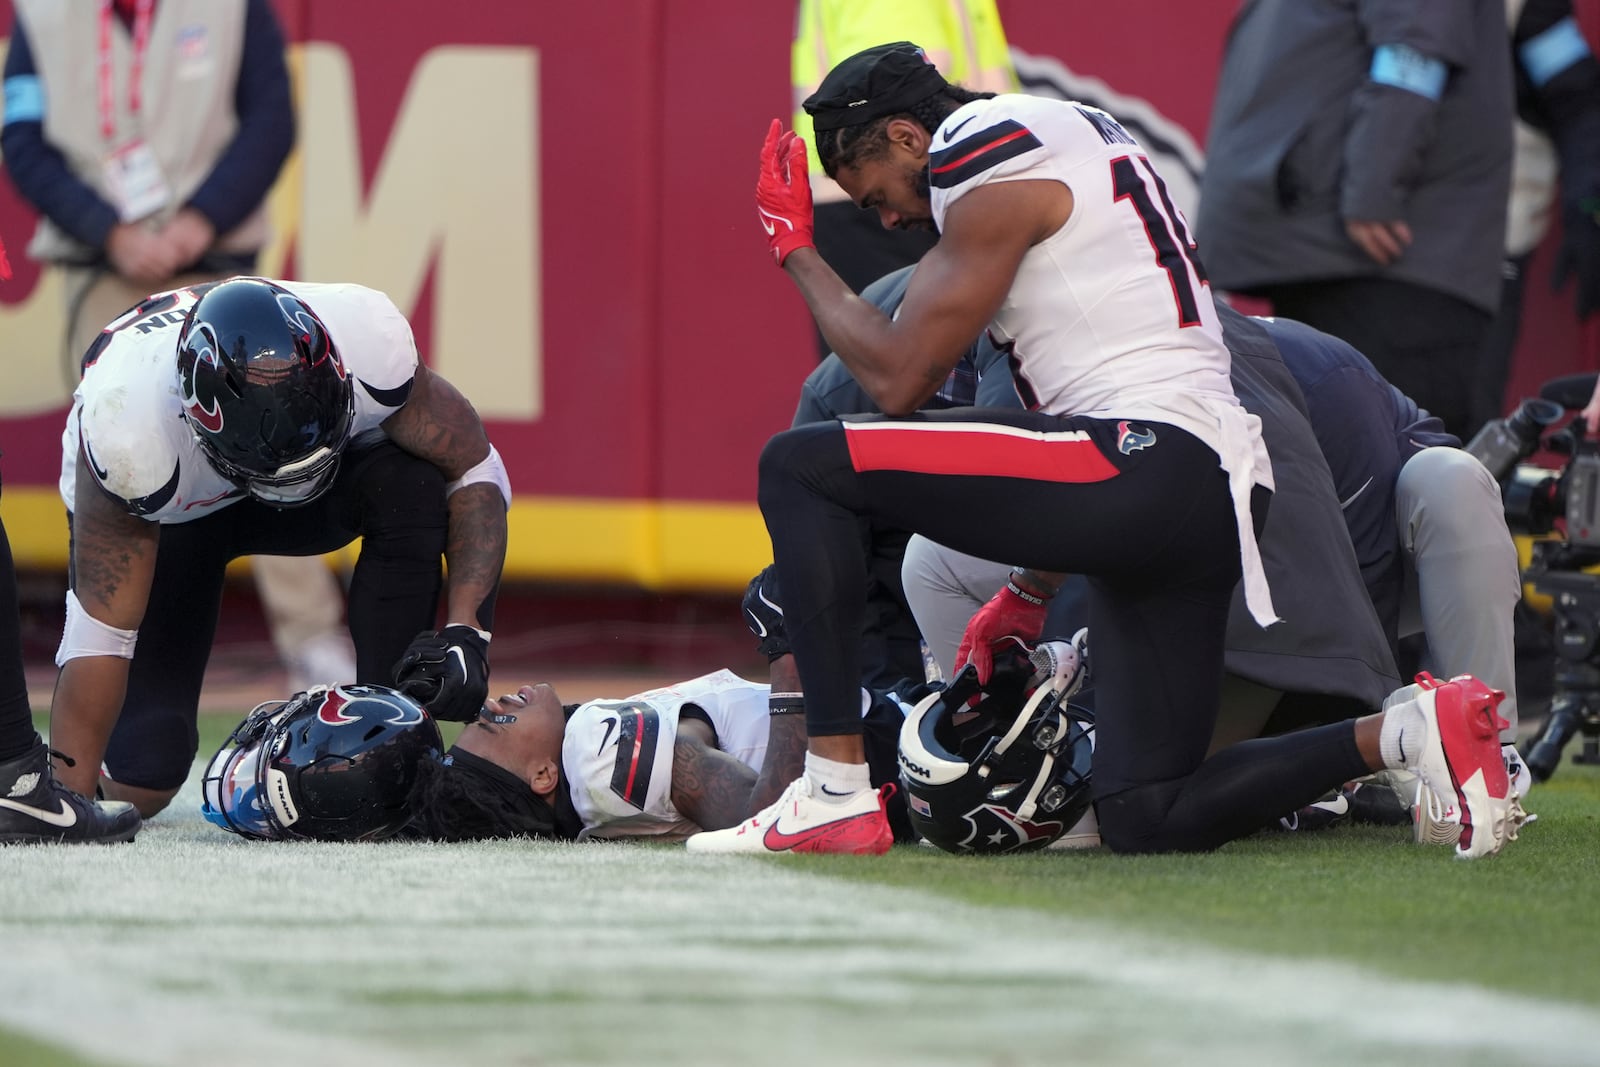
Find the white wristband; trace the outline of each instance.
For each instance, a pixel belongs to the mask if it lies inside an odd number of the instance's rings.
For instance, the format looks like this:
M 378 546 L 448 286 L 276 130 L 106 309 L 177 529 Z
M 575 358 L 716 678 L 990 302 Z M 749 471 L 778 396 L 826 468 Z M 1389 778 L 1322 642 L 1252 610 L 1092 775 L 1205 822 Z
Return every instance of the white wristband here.
M 508 508 L 512 499 L 512 493 L 507 473 L 497 449 L 491 443 L 487 456 L 463 474 L 461 478 L 447 484 L 446 489 L 447 498 L 460 489 L 472 484 L 484 483 L 493 484 L 499 489 Z
M 129 660 L 133 658 L 138 634 L 136 630 L 125 630 L 113 627 L 90 616 L 82 606 L 74 591 L 69 589 L 66 595 L 66 610 L 63 636 L 54 660 L 58 669 L 72 659 L 97 656 L 113 656 Z

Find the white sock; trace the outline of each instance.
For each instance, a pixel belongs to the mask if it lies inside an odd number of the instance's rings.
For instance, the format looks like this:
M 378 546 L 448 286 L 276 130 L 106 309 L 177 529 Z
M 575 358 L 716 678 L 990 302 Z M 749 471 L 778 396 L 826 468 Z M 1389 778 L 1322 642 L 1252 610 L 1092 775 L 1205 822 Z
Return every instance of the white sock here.
M 1395 705 L 1413 699 L 1423 690 L 1420 684 L 1406 684 L 1393 692 L 1383 701 L 1382 710 L 1386 710 Z
M 805 773 L 816 788 L 812 796 L 826 801 L 840 803 L 860 792 L 871 788 L 870 774 L 866 763 L 844 763 L 826 759 L 808 751 L 805 757 Z
M 1386 768 L 1394 769 L 1411 769 L 1422 756 L 1426 735 L 1426 721 L 1414 697 L 1406 701 L 1387 705 L 1380 733 L 1380 755 Z

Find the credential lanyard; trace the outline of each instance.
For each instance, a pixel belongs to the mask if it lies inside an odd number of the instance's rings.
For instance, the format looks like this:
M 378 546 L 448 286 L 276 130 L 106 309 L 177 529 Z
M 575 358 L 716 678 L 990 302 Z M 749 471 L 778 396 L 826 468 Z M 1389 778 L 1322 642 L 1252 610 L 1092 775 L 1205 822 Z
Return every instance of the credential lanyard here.
M 113 0 L 102 0 L 100 12 L 99 31 L 98 81 L 101 128 L 104 141 L 111 144 L 116 131 L 113 83 L 113 61 L 112 38 Z M 154 0 L 137 0 L 134 17 L 129 97 L 129 110 L 136 118 L 141 108 L 141 91 L 140 87 L 144 57 L 148 44 Z

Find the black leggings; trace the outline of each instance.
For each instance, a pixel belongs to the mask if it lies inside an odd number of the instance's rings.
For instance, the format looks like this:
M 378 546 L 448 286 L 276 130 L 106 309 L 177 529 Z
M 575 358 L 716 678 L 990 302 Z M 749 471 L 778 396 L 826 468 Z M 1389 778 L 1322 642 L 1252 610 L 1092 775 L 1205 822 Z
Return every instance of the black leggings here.
M 18 593 L 14 563 L 5 528 L 0 524 L 0 763 L 7 762 L 31 750 L 38 743 L 38 736 L 33 726 L 22 657 Z
M 130 670 L 127 694 L 104 759 L 111 778 L 128 785 L 155 790 L 174 789 L 185 781 L 198 746 L 196 718 L 205 671 L 218 620 L 227 563 L 248 555 L 319 555 L 363 538 L 349 593 L 348 620 L 357 655 L 357 682 L 390 684 L 395 663 L 418 632 L 435 626 L 448 521 L 443 477 L 433 465 L 386 441 L 350 451 L 330 491 L 305 507 L 279 510 L 252 500 L 240 501 L 193 522 L 163 525 L 151 595 Z
M 892 420 L 875 417 L 803 426 L 774 436 L 760 458 L 760 498 L 785 598 L 785 621 L 806 696 L 808 734 L 815 737 L 859 733 L 859 637 L 866 585 L 865 548 L 869 520 L 912 530 L 960 552 L 1046 570 L 1081 573 L 1089 578 L 1088 610 L 1098 709 L 1094 786 L 1096 800 L 1153 788 L 1168 805 L 1186 796 L 1183 786 L 1203 763 L 1218 712 L 1225 630 L 1233 589 L 1240 577 L 1239 544 L 1227 479 L 1212 448 L 1176 427 L 989 409 L 957 409 Z M 1114 806 L 1101 830 L 1109 844 L 1135 850 L 1215 847 L 1213 828 L 1259 827 L 1349 776 L 1354 738 L 1320 773 L 1301 773 L 1288 791 L 1277 775 L 1219 797 L 1203 792 L 1192 809 L 1170 813 L 1175 833 L 1163 830 L 1170 814 L 1162 803 Z M 1260 490 L 1253 501 L 1259 528 L 1269 497 Z

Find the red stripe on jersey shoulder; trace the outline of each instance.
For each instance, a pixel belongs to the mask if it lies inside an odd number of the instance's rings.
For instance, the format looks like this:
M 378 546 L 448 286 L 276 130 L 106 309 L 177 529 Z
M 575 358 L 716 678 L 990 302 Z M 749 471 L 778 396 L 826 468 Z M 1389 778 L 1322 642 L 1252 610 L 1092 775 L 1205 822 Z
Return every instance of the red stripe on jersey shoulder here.
M 1037 137 L 1026 127 L 1014 120 L 1007 119 L 976 132 L 952 145 L 932 153 L 929 162 L 930 184 L 939 188 L 952 188 L 1006 161 L 1043 146 Z

